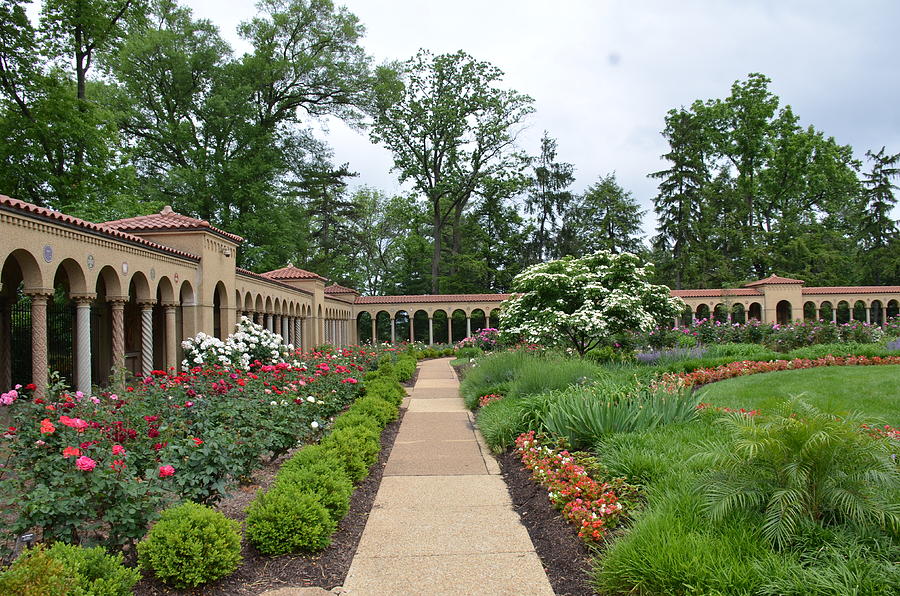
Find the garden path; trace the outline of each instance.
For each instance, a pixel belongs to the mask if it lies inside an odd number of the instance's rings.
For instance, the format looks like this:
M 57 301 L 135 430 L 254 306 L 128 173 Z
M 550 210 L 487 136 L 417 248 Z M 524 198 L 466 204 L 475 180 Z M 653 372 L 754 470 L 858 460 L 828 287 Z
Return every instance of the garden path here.
M 399 433 L 393 446 L 375 502 L 345 582 L 343 593 L 353 596 L 408 594 L 450 595 L 507 594 L 554 595 L 549 582 L 527 532 L 514 511 L 497 464 L 478 433 L 459 393 L 459 384 L 448 358 L 422 362 Z

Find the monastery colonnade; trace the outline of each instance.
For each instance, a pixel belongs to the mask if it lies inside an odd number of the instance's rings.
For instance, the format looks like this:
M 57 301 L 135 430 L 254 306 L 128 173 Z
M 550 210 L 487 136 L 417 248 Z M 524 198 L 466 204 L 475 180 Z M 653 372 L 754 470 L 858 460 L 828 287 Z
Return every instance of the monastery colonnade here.
M 223 339 L 243 315 L 306 351 L 322 343 L 345 346 L 367 341 L 453 342 L 498 322 L 498 308 L 509 294 L 366 296 L 292 265 L 260 274 L 236 267 L 235 258 L 242 238 L 166 208 L 161 213 L 96 224 L 0 195 L 0 390 L 31 380 L 42 392 L 50 370 L 62 371 L 78 390 L 88 393 L 93 384 L 106 384 L 111 370 L 124 370 L 132 376 L 147 375 L 153 370 L 178 370 L 183 356 L 180 342 L 201 332 Z M 739 288 L 716 290 L 679 290 L 672 293 L 683 298 L 691 311 L 677 321 L 719 315 L 723 321 L 755 319 L 771 323 L 830 315 L 831 320 L 854 318 L 878 324 L 898 313 L 900 286 L 805 288 L 803 281 L 773 276 Z

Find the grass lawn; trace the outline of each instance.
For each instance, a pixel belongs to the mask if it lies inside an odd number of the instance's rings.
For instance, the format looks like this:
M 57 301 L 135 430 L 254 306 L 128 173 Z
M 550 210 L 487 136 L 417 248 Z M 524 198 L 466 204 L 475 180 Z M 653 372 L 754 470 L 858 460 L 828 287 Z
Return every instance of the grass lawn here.
M 700 401 L 723 407 L 767 410 L 779 401 L 789 397 L 802 395 L 805 400 L 822 410 L 839 415 L 855 410 L 866 416 L 876 418 L 896 427 L 900 422 L 900 366 L 842 366 L 775 372 L 735 378 L 711 384 L 699 390 Z

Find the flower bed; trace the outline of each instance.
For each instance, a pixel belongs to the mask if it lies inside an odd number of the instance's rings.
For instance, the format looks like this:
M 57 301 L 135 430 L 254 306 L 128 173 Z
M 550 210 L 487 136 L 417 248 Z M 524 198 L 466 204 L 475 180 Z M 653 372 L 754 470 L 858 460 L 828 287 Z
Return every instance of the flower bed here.
M 263 456 L 275 457 L 299 443 L 313 441 L 330 419 L 359 395 L 357 380 L 374 364 L 377 353 L 363 349 L 348 349 L 331 352 L 291 353 L 291 363 L 265 364 L 255 362 L 248 370 L 217 365 L 197 367 L 176 375 L 158 371 L 119 392 L 89 396 L 51 388 L 45 397 L 36 397 L 26 388 L 18 387 L 1 395 L 0 402 L 12 421 L 2 436 L 2 448 L 8 459 L 0 474 L 2 505 L 15 517 L 5 530 L 18 533 L 40 527 L 43 537 L 74 543 L 100 541 L 115 548 L 142 538 L 148 525 L 166 504 L 187 499 L 212 504 L 232 486 L 259 467 Z
M 880 357 L 850 356 L 845 357 L 828 356 L 816 359 L 800 359 L 767 361 L 763 362 L 751 361 L 738 361 L 711 368 L 698 369 L 689 373 L 683 373 L 679 374 L 667 373 L 663 375 L 661 382 L 695 387 L 740 376 L 778 371 L 806 369 L 827 366 L 862 366 L 885 365 L 900 365 L 900 356 Z
M 552 503 L 562 511 L 563 516 L 578 527 L 578 536 L 588 543 L 599 543 L 609 530 L 617 526 L 628 513 L 629 505 L 636 496 L 636 489 L 619 479 L 613 483 L 599 482 L 591 477 L 567 450 L 557 451 L 541 443 L 532 430 L 516 438 L 516 450 L 525 466 L 532 471 L 534 479 L 548 490 L 548 495 Z

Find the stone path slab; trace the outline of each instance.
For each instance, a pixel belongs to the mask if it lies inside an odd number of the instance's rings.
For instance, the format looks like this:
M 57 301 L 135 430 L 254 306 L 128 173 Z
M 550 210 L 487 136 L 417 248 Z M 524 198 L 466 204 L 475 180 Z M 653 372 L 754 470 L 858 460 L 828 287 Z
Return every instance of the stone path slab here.
M 353 596 L 426 595 L 550 595 L 554 594 L 528 534 L 512 507 L 496 461 L 487 450 L 459 396 L 457 379 L 447 359 L 423 361 L 372 510 L 341 593 Z

